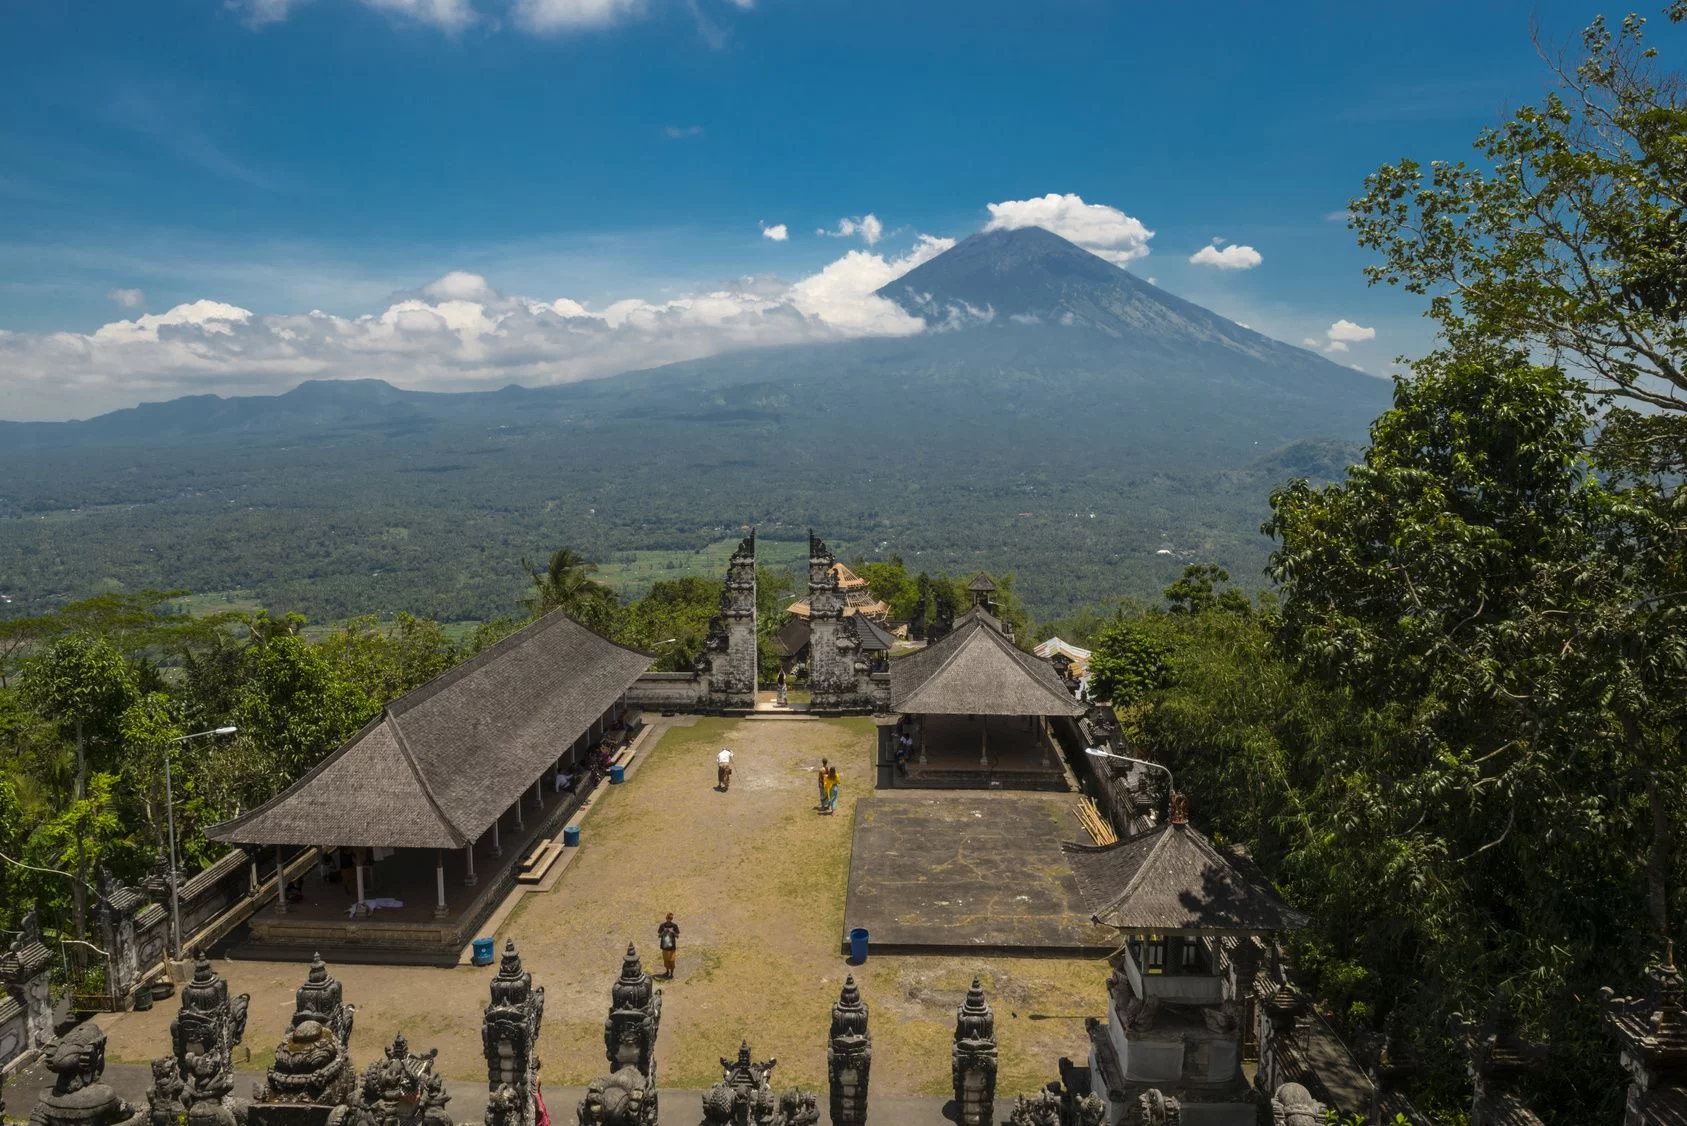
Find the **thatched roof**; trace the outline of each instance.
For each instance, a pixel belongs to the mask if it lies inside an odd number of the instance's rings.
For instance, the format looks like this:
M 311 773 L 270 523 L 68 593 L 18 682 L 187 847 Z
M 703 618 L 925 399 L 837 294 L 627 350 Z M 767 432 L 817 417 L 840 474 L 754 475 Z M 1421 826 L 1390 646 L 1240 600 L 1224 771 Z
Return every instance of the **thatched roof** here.
M 1049 662 L 1018 649 L 990 616 L 976 610 L 960 618 L 948 635 L 918 652 L 892 662 L 890 674 L 892 709 L 903 714 L 1080 716 L 1086 709 L 1075 701 Z
M 653 656 L 615 644 L 557 610 L 392 703 L 375 719 L 284 792 L 250 812 L 207 831 L 209 838 L 230 843 L 454 848 L 476 839 L 653 663 Z
M 997 590 L 997 583 L 985 572 L 981 571 L 968 582 L 967 587 L 968 591 L 989 593 Z
M 1084 901 L 1096 922 L 1134 933 L 1167 933 L 1195 931 L 1259 934 L 1304 927 L 1309 917 L 1286 906 L 1243 858 L 1223 855 L 1200 833 L 1184 823 L 1174 821 L 1112 845 L 1098 846 L 1067 843 L 1062 845 Z
M 808 618 L 794 616 L 770 638 L 771 648 L 781 657 L 794 657 L 802 653 L 810 644 L 812 625 Z M 887 652 L 892 648 L 895 638 L 864 615 L 852 614 L 843 618 L 842 629 L 852 632 L 864 652 Z

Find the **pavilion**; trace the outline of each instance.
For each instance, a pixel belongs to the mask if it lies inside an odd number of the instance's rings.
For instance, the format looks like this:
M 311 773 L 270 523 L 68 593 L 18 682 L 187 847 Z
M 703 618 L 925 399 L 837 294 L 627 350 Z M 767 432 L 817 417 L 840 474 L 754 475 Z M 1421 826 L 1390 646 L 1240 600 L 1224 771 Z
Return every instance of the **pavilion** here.
M 809 618 L 794 615 L 770 638 L 770 646 L 780 658 L 782 669 L 790 675 L 797 665 L 808 663 L 812 630 Z M 843 630 L 857 642 L 860 653 L 877 667 L 886 660 L 895 643 L 895 637 L 870 618 L 861 614 L 852 614 L 843 618 Z
M 263 908 L 250 921 L 254 944 L 273 954 L 290 950 L 307 957 L 316 946 L 451 962 L 515 880 L 517 867 L 531 848 L 556 833 L 585 795 L 577 781 L 587 753 L 606 739 L 622 740 L 627 731 L 626 691 L 655 659 L 602 637 L 556 610 L 399 699 L 294 784 L 267 802 L 207 832 L 210 839 L 253 847 L 318 846 L 324 859 L 294 899 Z
M 832 561 L 831 570 L 837 581 L 838 590 L 842 592 L 845 602 L 843 613 L 846 617 L 859 614 L 882 623 L 888 618 L 889 608 L 887 604 L 873 595 L 867 581 L 841 562 Z M 812 613 L 810 598 L 806 596 L 787 606 L 787 612 L 798 618 L 807 619 Z
M 1151 1088 L 1181 1100 L 1185 1119 L 1220 1126 L 1254 1126 L 1256 1112 L 1242 1068 L 1242 1044 L 1264 941 L 1308 924 L 1308 917 L 1284 904 L 1244 855 L 1224 852 L 1188 824 L 1187 801 L 1176 793 L 1168 822 L 1108 846 L 1062 845 L 1080 893 L 1096 923 L 1112 928 L 1122 941 L 1115 955 L 1107 1022 L 1090 1022 L 1092 1089 L 1109 1105 L 1109 1122 Z
M 920 651 L 890 662 L 890 710 L 898 715 L 895 727 L 881 726 L 880 785 L 923 785 L 1067 790 L 1069 783 L 1050 723 L 1068 723 L 1085 712 L 1048 661 L 1018 649 L 997 619 L 982 609 L 975 609 L 957 620 L 951 632 Z M 906 731 L 915 741 L 905 779 L 893 771 L 896 738 Z

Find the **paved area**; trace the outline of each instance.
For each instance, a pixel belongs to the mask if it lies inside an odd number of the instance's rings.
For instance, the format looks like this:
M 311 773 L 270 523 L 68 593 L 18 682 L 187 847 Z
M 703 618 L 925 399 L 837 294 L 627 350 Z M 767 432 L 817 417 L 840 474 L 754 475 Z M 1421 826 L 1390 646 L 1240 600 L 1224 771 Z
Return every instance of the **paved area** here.
M 951 1121 L 945 1114 L 946 1098 L 886 1095 L 869 1097 L 869 1114 L 874 1120 L 911 1126 L 940 1126 Z M 39 1062 L 7 1079 L 5 1090 L 7 1109 L 4 1120 L 23 1122 L 41 1093 L 51 1089 L 53 1077 Z M 151 1079 L 149 1066 L 137 1064 L 109 1064 L 104 1079 L 118 1095 L 133 1105 L 142 1106 Z M 452 1115 L 460 1121 L 476 1121 L 484 1108 L 487 1091 L 484 1082 L 454 1081 L 447 1084 Z M 574 1119 L 574 1108 L 585 1093 L 585 1087 L 546 1087 L 543 1094 L 553 1122 L 568 1122 Z M 685 1122 L 700 1110 L 702 1090 L 661 1089 L 660 1096 L 665 1118 L 669 1113 Z M 262 1071 L 237 1072 L 235 1096 L 249 1097 L 251 1085 L 262 1083 Z M 829 1123 L 826 1093 L 821 1089 L 822 1121 Z
M 777 1056 L 779 1083 L 823 1089 L 828 1016 L 846 973 L 853 972 L 871 1009 L 875 1047 L 872 1090 L 878 1096 L 946 1096 L 954 1015 L 973 977 L 981 978 L 997 1014 L 1002 1095 L 1034 1091 L 1055 1075 L 1060 1056 L 1082 1057 L 1087 1049 L 1082 1019 L 1105 1012 L 1107 967 L 1098 957 L 1032 958 L 962 950 L 939 956 L 871 957 L 867 966 L 848 967 L 840 950 L 854 805 L 871 788 L 874 732 L 870 719 L 773 720 L 708 718 L 666 731 L 626 784 L 611 787 L 583 821 L 582 846 L 552 888 L 525 896 L 494 932 L 499 944 L 512 937 L 547 999 L 539 1050 L 548 1084 L 579 1088 L 605 1070 L 601 1025 L 628 940 L 654 959 L 655 927 L 672 910 L 682 927 L 677 980 L 660 982 L 665 1001 L 658 1053 L 660 1082 L 695 1091 L 719 1079 L 718 1060 L 747 1036 L 758 1056 Z M 439 1049 L 439 1070 L 448 1079 L 472 1081 L 485 1075 L 479 1034 L 492 968 L 330 964 L 358 1012 L 352 1056 L 361 1067 L 401 1030 L 416 1050 Z M 218 959 L 233 992 L 252 995 L 247 1040 L 254 1070 L 268 1066 L 305 969 L 301 964 Z M 175 1001 L 146 1012 L 104 1018 L 112 1062 L 143 1064 L 166 1049 Z M 844 793 L 836 816 L 817 812 L 816 770 L 823 755 L 841 765 Z M 714 754 L 724 745 L 738 753 L 731 791 L 716 791 Z
M 1101 955 L 1115 947 L 1111 931 L 1094 925 L 1083 908 L 1074 877 L 1059 847 L 1062 840 L 1090 840 L 1071 809 L 1075 796 L 981 791 L 880 792 L 856 805 L 844 934 L 856 926 L 869 929 L 871 949 L 934 951 L 972 949 L 1038 954 L 1056 952 Z

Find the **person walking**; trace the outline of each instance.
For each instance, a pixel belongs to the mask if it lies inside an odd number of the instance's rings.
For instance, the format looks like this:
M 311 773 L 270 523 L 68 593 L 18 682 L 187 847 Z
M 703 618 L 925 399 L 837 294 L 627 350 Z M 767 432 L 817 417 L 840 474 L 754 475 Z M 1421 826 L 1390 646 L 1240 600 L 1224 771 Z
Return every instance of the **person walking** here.
M 835 766 L 828 766 L 827 771 L 827 789 L 825 807 L 825 813 L 834 814 L 841 786 L 839 772 Z
M 717 756 L 717 789 L 721 792 L 728 792 L 733 768 L 733 754 L 729 748 L 722 748 Z
M 782 668 L 778 675 L 777 682 L 777 702 L 778 706 L 787 706 L 787 679 L 785 671 Z
M 823 757 L 817 774 L 817 781 L 819 793 L 819 802 L 817 809 L 824 812 L 827 806 L 829 787 L 830 764 L 827 758 Z
M 677 953 L 677 943 L 680 931 L 671 911 L 658 927 L 659 945 L 665 970 L 665 976 L 669 981 L 674 978 Z

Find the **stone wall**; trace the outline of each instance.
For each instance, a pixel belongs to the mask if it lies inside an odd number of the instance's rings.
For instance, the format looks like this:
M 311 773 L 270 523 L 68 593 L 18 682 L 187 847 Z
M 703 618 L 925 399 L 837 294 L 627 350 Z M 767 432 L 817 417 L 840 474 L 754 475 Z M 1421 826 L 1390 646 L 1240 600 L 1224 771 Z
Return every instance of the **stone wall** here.
M 25 916 L 21 933 L 0 957 L 0 1070 L 19 1057 L 45 1045 L 51 1040 L 54 1030 L 53 1004 L 50 991 L 50 977 L 54 958 L 42 943 L 36 917 L 33 911 Z

